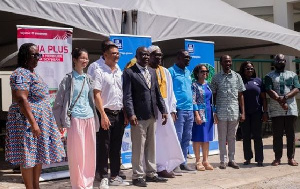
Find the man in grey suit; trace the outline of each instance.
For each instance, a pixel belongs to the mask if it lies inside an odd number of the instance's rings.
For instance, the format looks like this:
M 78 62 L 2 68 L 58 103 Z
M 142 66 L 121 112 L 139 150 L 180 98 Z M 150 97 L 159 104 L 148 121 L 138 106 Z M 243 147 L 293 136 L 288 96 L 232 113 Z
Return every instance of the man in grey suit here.
M 167 112 L 165 104 L 158 87 L 157 78 L 155 70 L 147 66 L 149 62 L 150 54 L 146 47 L 139 47 L 136 52 L 137 63 L 133 66 L 124 70 L 123 75 L 123 101 L 127 116 L 130 122 L 131 126 L 132 152 L 133 185 L 141 187 L 146 187 L 147 185 L 143 178 L 144 174 L 143 165 L 143 158 L 145 158 L 146 176 L 146 182 L 166 182 L 168 179 L 158 177 L 156 173 L 155 146 L 155 133 L 157 113 L 157 108 L 162 114 L 163 125 L 165 125 L 167 120 Z

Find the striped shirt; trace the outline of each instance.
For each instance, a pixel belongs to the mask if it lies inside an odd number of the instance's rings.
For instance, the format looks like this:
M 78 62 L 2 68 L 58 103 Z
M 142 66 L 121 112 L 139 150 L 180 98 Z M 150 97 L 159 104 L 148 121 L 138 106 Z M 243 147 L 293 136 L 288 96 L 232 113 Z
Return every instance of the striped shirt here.
M 216 111 L 218 119 L 222 121 L 235 121 L 239 119 L 239 110 L 238 93 L 241 92 L 245 91 L 245 89 L 241 76 L 237 73 L 231 69 L 230 73 L 227 74 L 222 71 L 212 77 L 211 88 L 213 94 L 216 94 Z
M 281 72 L 272 71 L 265 76 L 265 85 L 266 91 L 270 90 L 274 90 L 279 96 L 283 96 L 288 93 L 293 89 L 296 88 L 300 88 L 300 86 L 297 74 L 291 71 L 287 71 Z M 284 116 L 289 115 L 298 116 L 298 112 L 297 105 L 295 97 L 287 99 L 288 108 L 288 111 L 283 110 L 283 109 L 278 102 L 273 99 L 270 99 L 269 109 L 269 113 L 270 117 Z

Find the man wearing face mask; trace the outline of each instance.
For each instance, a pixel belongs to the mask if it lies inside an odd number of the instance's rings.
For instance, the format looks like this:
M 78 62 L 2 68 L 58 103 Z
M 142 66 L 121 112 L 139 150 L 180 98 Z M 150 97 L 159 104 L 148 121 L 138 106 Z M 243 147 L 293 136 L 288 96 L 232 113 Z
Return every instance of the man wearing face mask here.
M 273 150 L 275 154 L 275 159 L 272 163 L 273 166 L 278 166 L 281 162 L 282 153 L 283 147 L 283 138 L 284 130 L 286 135 L 287 141 L 287 150 L 288 164 L 292 166 L 298 166 L 298 163 L 294 160 L 295 148 L 295 126 L 298 113 L 297 105 L 295 97 L 299 90 L 300 86 L 297 74 L 291 71 L 285 70 L 286 60 L 283 54 L 277 54 L 274 59 L 274 64 L 275 70 L 269 73 L 265 77 L 265 85 L 266 91 L 271 98 L 269 108 L 269 115 L 272 119 L 273 135 Z

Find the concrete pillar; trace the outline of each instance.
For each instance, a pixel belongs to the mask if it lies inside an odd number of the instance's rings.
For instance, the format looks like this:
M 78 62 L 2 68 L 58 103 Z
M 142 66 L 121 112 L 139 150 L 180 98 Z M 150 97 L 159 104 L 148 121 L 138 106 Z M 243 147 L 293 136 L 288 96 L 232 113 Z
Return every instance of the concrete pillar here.
M 293 30 L 294 30 L 294 23 L 293 16 L 294 12 L 293 5 L 292 3 L 289 3 L 285 0 L 274 0 L 273 11 L 274 19 L 274 23 L 286 28 Z M 296 72 L 296 67 L 294 62 L 291 61 L 295 59 L 295 57 L 293 56 L 285 56 L 287 61 L 286 69 L 292 71 Z
M 294 12 L 292 3 L 287 3 L 287 1 L 283 0 L 274 0 L 273 11 L 274 19 L 274 23 L 289 29 L 294 30 L 294 25 L 293 14 Z

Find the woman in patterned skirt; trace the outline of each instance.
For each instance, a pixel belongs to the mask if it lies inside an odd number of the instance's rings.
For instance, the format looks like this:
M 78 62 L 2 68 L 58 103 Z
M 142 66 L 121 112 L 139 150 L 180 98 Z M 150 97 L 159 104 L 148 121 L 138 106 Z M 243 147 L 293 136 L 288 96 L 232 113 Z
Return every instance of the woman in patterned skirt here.
M 41 56 L 39 53 L 37 46 L 31 43 L 25 43 L 20 48 L 18 54 L 18 67 L 12 74 L 10 78 L 10 84 L 12 91 L 12 95 L 13 101 L 9 109 L 6 127 L 7 129 L 5 155 L 7 161 L 14 165 L 20 165 L 23 178 L 26 188 L 35 189 L 39 189 L 39 179 L 42 167 L 42 164 L 48 164 L 61 161 L 65 154 L 60 134 L 53 116 L 49 101 L 48 87 L 47 86 L 42 79 L 34 70 Z

